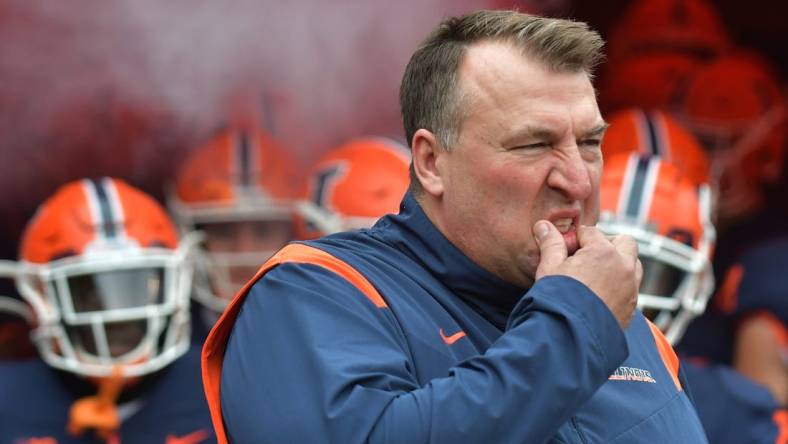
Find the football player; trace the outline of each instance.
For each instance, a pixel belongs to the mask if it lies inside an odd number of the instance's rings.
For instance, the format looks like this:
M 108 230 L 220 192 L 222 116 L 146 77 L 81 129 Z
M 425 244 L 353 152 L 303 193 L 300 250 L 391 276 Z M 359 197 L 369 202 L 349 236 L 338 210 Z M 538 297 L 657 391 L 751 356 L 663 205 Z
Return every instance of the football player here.
M 709 184 L 709 164 L 702 147 L 696 140 L 692 134 L 686 130 L 672 117 L 666 112 L 658 110 L 647 110 L 639 108 L 631 108 L 614 113 L 609 119 L 610 126 L 605 135 L 602 145 L 603 155 L 607 158 L 619 153 L 637 153 L 641 155 L 651 155 L 658 156 L 681 170 L 682 174 L 697 184 Z
M 768 198 L 766 192 L 769 186 L 778 183 L 782 174 L 786 146 L 785 102 L 777 81 L 767 62 L 753 53 L 740 51 L 718 59 L 701 67 L 690 77 L 675 114 L 686 128 L 691 130 L 707 151 L 711 164 L 712 183 L 719 189 L 717 219 L 721 229 L 726 228 L 732 223 L 756 212 L 764 207 Z
M 782 405 L 788 405 L 788 309 L 788 280 L 785 273 L 788 268 L 788 236 L 759 244 L 749 248 L 727 272 L 714 301 L 713 309 L 728 321 L 733 334 L 726 335 L 723 341 L 727 344 L 730 355 L 726 357 L 737 370 L 767 388 Z
M 715 241 L 715 231 L 710 221 L 711 213 L 710 192 L 707 185 L 699 185 L 683 175 L 679 169 L 656 156 L 645 156 L 632 153 L 616 155 L 606 161 L 601 188 L 602 203 L 599 228 L 609 234 L 629 234 L 637 240 L 644 271 L 638 302 L 640 308 L 664 333 L 673 344 L 680 340 L 690 320 L 702 313 L 713 290 L 713 282 L 710 257 Z M 710 442 L 729 444 L 745 442 L 774 443 L 787 432 L 785 414 L 777 400 L 762 386 L 726 365 L 713 365 L 682 358 L 680 366 L 687 379 L 700 418 Z
M 698 59 L 710 59 L 728 50 L 731 45 L 731 38 L 718 12 L 712 3 L 706 0 L 639 0 L 630 4 L 615 24 L 610 32 L 608 59 L 613 70 L 621 61 L 634 55 L 658 52 L 667 52 L 685 54 Z
M 210 140 L 192 152 L 177 174 L 174 189 L 169 196 L 168 205 L 184 232 L 199 230 L 205 235 L 200 251 L 193 297 L 208 310 L 201 311 L 201 317 L 209 329 L 234 295 L 271 255 L 293 238 L 293 224 L 294 204 L 300 182 L 294 162 L 286 150 L 264 131 L 252 126 L 233 126 L 220 131 Z
M 671 343 L 675 343 L 681 336 L 692 318 L 702 313 L 713 290 L 713 276 L 710 259 L 716 236 L 711 220 L 711 195 L 708 186 L 695 184 L 683 175 L 679 169 L 655 156 L 632 154 L 614 156 L 606 160 L 601 189 L 601 208 L 599 228 L 608 234 L 628 234 L 638 241 L 639 255 L 644 271 L 638 303 L 645 315 L 660 328 Z
M 685 80 L 689 75 L 701 62 L 691 55 L 678 52 L 663 51 L 630 56 L 617 62 L 614 67 L 611 63 L 601 77 L 600 92 L 600 101 L 606 113 L 616 112 L 631 107 L 637 107 L 647 109 L 670 109 Z
M 189 297 L 192 274 L 191 252 L 194 241 L 190 235 L 180 239 L 167 214 L 151 197 L 118 179 L 104 178 L 96 180 L 85 179 L 66 184 L 41 205 L 23 233 L 18 262 L 5 264 L 2 268 L 15 279 L 18 290 L 33 310 L 35 327 L 32 336 L 42 360 L 0 365 L 0 442 L 18 443 L 109 442 L 164 442 L 191 435 L 191 443 L 214 442 L 208 410 L 200 389 L 199 350 L 190 347 Z
M 774 73 L 768 63 L 755 53 L 741 50 L 703 66 L 691 78 L 677 114 L 703 143 L 711 158 L 712 176 L 719 188 L 718 213 L 722 237 L 714 262 L 721 285 L 710 310 L 690 329 L 680 347 L 686 353 L 703 356 L 712 361 L 731 365 L 744 374 L 766 386 L 779 401 L 788 403 L 788 368 L 780 354 L 784 347 L 785 312 L 788 302 L 778 287 L 783 287 L 784 245 L 774 240 L 788 236 L 785 223 L 785 206 L 780 204 L 783 200 L 786 133 L 785 102 Z
M 15 297 L 0 296 L 0 360 L 15 359 L 21 359 L 34 357 L 36 353 L 32 344 L 29 340 L 30 329 L 30 325 L 33 321 L 33 314 L 28 305 Z M 10 268 L 2 269 L 4 264 L 0 263 L 0 276 L 5 275 L 13 275 L 14 269 Z M 0 287 L 3 291 L 7 291 L 4 287 Z
M 394 140 L 380 137 L 367 137 L 352 140 L 332 150 L 318 161 L 311 169 L 306 187 L 303 191 L 298 206 L 300 216 L 297 220 L 298 238 L 311 239 L 341 231 L 371 227 L 378 218 L 388 213 L 396 213 L 409 184 L 408 168 L 410 161 L 409 149 Z

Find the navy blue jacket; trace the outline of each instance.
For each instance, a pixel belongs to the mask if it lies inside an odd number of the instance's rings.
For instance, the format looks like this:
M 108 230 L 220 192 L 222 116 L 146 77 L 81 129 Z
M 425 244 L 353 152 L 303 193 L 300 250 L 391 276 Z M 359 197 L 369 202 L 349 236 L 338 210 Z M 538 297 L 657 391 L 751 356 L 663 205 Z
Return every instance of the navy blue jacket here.
M 332 236 L 306 244 L 340 260 L 365 277 L 383 299 L 378 300 L 327 267 L 296 258 L 267 265 L 235 302 L 241 308 L 225 316 L 210 335 L 226 339 L 209 338 L 203 354 L 203 375 L 215 425 L 224 428 L 231 443 L 325 442 L 330 443 L 640 443 L 703 443 L 706 439 L 691 403 L 678 384 L 677 368 L 669 369 L 663 354 L 673 354 L 669 346 L 660 354 L 653 330 L 639 313 L 624 333 L 606 306 L 584 285 L 568 277 L 552 276 L 541 279 L 528 291 L 508 284 L 477 266 L 454 246 L 433 226 L 414 199 L 407 195 L 399 215 L 383 217 L 372 229 Z

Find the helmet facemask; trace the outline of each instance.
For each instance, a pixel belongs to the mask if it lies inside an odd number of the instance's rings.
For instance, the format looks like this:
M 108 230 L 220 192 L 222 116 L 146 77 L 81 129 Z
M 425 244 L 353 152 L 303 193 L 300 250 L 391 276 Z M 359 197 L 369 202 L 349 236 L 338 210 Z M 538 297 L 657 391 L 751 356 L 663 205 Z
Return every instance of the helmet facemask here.
M 663 333 L 673 345 L 680 340 L 689 322 L 704 311 L 713 290 L 713 273 L 710 259 L 717 234 L 711 222 L 711 192 L 708 185 L 694 183 L 675 166 L 655 156 L 624 155 L 612 157 L 605 166 L 601 185 L 602 209 L 597 227 L 607 235 L 628 235 L 636 241 L 643 274 L 639 288 L 638 307 Z
M 85 376 L 98 377 L 111 375 L 115 367 L 120 366 L 127 377 L 140 376 L 157 371 L 181 356 L 188 348 L 190 339 L 189 296 L 192 267 L 187 255 L 189 248 L 185 246 L 174 251 L 166 248 L 127 247 L 90 252 L 41 264 L 21 262 L 17 282 L 20 292 L 32 304 L 38 319 L 38 326 L 33 332 L 33 338 L 44 360 L 53 367 Z
M 297 207 L 299 215 L 303 218 L 310 231 L 316 231 L 324 235 L 328 235 L 344 231 L 368 228 L 373 226 L 379 217 L 345 216 L 337 212 L 333 212 L 312 202 L 306 200 L 298 202 Z
M 696 249 L 677 240 L 666 237 L 649 230 L 616 218 L 612 213 L 604 212 L 598 224 L 599 229 L 609 235 L 630 235 L 637 241 L 639 258 L 643 267 L 643 277 L 639 288 L 638 307 L 648 319 L 663 331 L 668 340 L 674 345 L 681 338 L 689 322 L 695 317 L 703 313 L 713 290 L 713 276 L 708 250 L 710 246 L 708 238 L 701 241 L 701 248 Z
M 204 237 L 197 261 L 196 277 L 193 298 L 216 313 L 222 312 L 236 292 L 240 290 L 266 260 L 293 238 L 292 216 L 299 175 L 297 166 L 287 150 L 260 128 L 240 122 L 219 132 L 192 152 L 179 170 L 168 197 L 168 205 L 183 232 L 200 231 Z
M 195 257 L 194 298 L 213 311 L 222 312 L 235 294 L 252 278 L 259 267 L 277 251 L 293 238 L 293 212 L 291 203 L 287 201 L 275 201 L 261 195 L 256 195 L 251 189 L 249 193 L 240 193 L 235 203 L 224 207 L 217 205 L 182 204 L 174 197 L 169 201 L 183 231 L 199 233 L 202 241 Z

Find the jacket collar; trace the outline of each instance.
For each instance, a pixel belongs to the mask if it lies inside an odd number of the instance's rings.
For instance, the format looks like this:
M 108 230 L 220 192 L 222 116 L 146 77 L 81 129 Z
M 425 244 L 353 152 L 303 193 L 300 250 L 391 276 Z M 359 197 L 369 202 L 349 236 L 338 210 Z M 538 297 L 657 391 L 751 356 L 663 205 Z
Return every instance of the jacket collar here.
M 527 290 L 504 281 L 476 264 L 446 238 L 430 220 L 412 194 L 408 192 L 401 202 L 399 214 L 386 216 L 377 223 L 375 228 L 388 227 L 384 230 L 372 229 L 385 241 L 407 254 L 420 264 L 454 294 L 503 331 L 509 315 L 518 301 Z

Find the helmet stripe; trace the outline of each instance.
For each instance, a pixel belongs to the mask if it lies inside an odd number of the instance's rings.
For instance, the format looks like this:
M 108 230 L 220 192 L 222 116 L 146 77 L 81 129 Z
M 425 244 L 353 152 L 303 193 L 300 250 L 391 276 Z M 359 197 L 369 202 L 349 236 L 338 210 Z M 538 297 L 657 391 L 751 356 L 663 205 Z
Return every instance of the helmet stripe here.
M 650 157 L 639 157 L 635 166 L 631 182 L 630 190 L 625 209 L 625 217 L 633 219 L 637 219 L 641 212 L 641 203 L 644 190 L 646 184 L 647 174 L 649 169 Z
M 661 161 L 659 157 L 651 157 L 647 159 L 648 161 L 648 168 L 646 174 L 646 178 L 640 200 L 640 207 L 638 217 L 638 222 L 642 225 L 648 225 L 651 207 L 655 192 L 654 191 L 659 177 L 659 173 L 661 165 Z
M 649 148 L 649 154 L 654 155 L 661 155 L 664 153 L 661 152 L 663 147 L 658 136 L 657 132 L 656 123 L 653 115 L 644 115 L 644 121 L 647 132 L 647 145 Z
M 112 221 L 117 237 L 126 237 L 125 224 L 126 219 L 119 192 L 115 184 L 115 181 L 109 178 L 104 178 L 102 181 L 102 187 L 105 191 L 106 195 L 111 211 Z
M 252 181 L 250 142 L 250 138 L 248 132 L 244 131 L 240 131 L 238 134 L 236 149 L 238 173 L 238 185 L 242 187 L 249 187 Z
M 672 141 L 669 130 L 669 125 L 665 114 L 660 112 L 651 112 L 651 118 L 654 128 L 655 139 L 657 142 L 658 155 L 666 162 L 672 163 L 673 152 Z
M 623 173 L 624 174 L 617 201 L 615 208 L 615 212 L 618 217 L 625 217 L 625 211 L 629 198 L 629 196 L 632 186 L 633 171 L 634 169 L 633 165 L 638 157 L 638 154 L 633 153 L 628 156 L 626 166 Z
M 317 173 L 314 179 L 314 185 L 312 197 L 312 202 L 322 209 L 334 210 L 330 200 L 330 195 L 333 191 L 333 187 L 337 180 L 341 178 L 340 174 L 344 174 L 347 168 L 347 162 L 340 162 L 325 168 Z
M 81 182 L 90 215 L 90 222 L 94 228 L 94 235 L 96 239 L 102 238 L 104 237 L 101 229 L 102 221 L 102 216 L 99 203 L 99 200 L 95 191 L 95 187 L 92 181 L 88 179 L 83 179 Z
M 648 118 L 643 110 L 638 108 L 635 108 L 630 111 L 635 129 L 635 133 L 637 138 L 636 144 L 637 152 L 641 155 L 653 155 L 651 141 L 649 137 L 648 122 Z
M 86 189 L 96 227 L 96 233 L 97 237 L 112 238 L 116 237 L 116 230 L 114 221 L 113 212 L 107 193 L 101 183 L 94 179 L 88 179 L 86 182 Z

